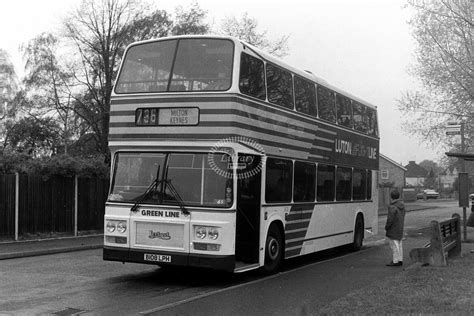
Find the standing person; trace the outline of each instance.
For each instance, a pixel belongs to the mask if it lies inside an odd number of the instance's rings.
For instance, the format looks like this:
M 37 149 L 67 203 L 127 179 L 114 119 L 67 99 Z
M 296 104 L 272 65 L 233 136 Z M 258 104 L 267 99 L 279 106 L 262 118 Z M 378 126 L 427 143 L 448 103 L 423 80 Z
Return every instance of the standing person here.
M 392 253 L 393 258 L 391 262 L 386 265 L 389 266 L 403 266 L 403 254 L 402 241 L 404 229 L 405 208 L 404 203 L 400 198 L 400 193 L 396 190 L 391 192 L 391 198 L 392 200 L 390 205 L 388 211 L 387 221 L 385 227 L 386 233 Z

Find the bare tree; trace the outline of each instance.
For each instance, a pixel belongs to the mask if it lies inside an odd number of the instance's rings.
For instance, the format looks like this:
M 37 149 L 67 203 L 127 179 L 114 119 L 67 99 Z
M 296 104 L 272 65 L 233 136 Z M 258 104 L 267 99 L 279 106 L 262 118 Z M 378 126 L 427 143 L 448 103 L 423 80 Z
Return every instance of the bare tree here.
M 126 46 L 132 42 L 138 40 L 168 35 L 172 24 L 166 12 L 161 10 L 153 10 L 141 2 L 130 0 L 83 0 L 82 5 L 65 20 L 66 38 L 70 39 L 79 58 L 79 62 L 74 72 L 75 79 L 83 86 L 84 93 L 74 101 L 77 112 L 88 124 L 94 133 L 98 150 L 108 158 L 108 144 L 110 101 L 113 85 L 120 59 Z
M 27 105 L 22 107 L 23 111 L 40 121 L 45 120 L 54 120 L 61 127 L 57 138 L 61 139 L 64 153 L 68 153 L 68 147 L 72 140 L 78 126 L 78 121 L 73 108 L 73 94 L 74 86 L 73 75 L 58 61 L 60 43 L 57 37 L 48 33 L 44 33 L 39 35 L 22 48 L 26 62 L 26 74 L 23 82 L 25 86 L 25 93 L 23 97 L 28 99 L 28 102 L 22 102 Z
M 17 105 L 14 101 L 14 97 L 18 90 L 17 78 L 14 67 L 7 52 L 1 49 L 0 50 L 0 142 L 5 142 L 6 136 L 6 132 L 5 128 L 8 123 L 15 118 L 18 109 Z
M 189 6 L 187 10 L 180 6 L 176 7 L 175 12 L 174 25 L 172 29 L 172 35 L 184 35 L 201 34 L 205 34 L 209 32 L 210 27 L 205 21 L 206 16 L 207 12 L 202 9 L 196 1 L 192 1 L 194 2 Z
M 268 39 L 268 31 L 259 31 L 257 19 L 249 17 L 248 13 L 244 13 L 238 20 L 236 17 L 228 17 L 223 20 L 217 32 L 224 35 L 228 35 L 236 37 L 269 53 L 277 57 L 283 57 L 287 55 L 289 50 L 288 43 L 289 35 L 285 35 L 274 41 Z
M 417 62 L 410 70 L 412 75 L 420 80 L 424 91 L 407 91 L 398 102 L 399 109 L 404 113 L 404 126 L 411 134 L 420 136 L 427 141 L 435 144 L 444 143 L 451 147 L 455 145 L 452 138 L 445 137 L 445 128 L 447 121 L 464 121 L 466 128 L 466 145 L 472 143 L 474 130 L 474 22 L 474 2 L 470 0 L 428 0 L 424 1 L 408 0 L 407 7 L 415 12 L 409 23 L 412 28 L 413 36 L 417 44 L 416 54 Z

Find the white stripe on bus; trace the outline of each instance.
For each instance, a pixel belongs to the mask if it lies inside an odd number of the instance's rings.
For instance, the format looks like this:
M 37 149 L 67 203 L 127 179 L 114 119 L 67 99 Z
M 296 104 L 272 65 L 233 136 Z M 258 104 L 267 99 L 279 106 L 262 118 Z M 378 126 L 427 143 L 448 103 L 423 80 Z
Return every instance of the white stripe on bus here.
M 311 220 L 311 218 L 307 218 L 309 219 L 302 219 L 294 220 L 290 220 L 286 222 L 287 225 L 290 224 L 300 223 L 307 222 L 309 223 Z M 290 213 L 293 214 L 295 213 Z
M 306 228 L 295 229 L 289 230 L 285 230 L 285 234 L 289 234 L 293 233 L 302 232 L 304 231 L 305 233 L 308 229 L 308 227 L 304 227 Z

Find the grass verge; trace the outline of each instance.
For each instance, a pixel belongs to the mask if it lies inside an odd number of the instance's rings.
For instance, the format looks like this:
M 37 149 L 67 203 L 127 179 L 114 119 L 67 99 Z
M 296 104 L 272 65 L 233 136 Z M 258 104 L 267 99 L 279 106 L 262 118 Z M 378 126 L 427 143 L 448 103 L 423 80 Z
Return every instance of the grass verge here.
M 411 314 L 424 315 L 428 314 L 457 315 L 472 315 L 474 308 L 474 253 L 467 253 L 460 257 L 452 259 L 450 258 L 446 267 L 418 266 L 408 269 L 403 272 L 374 283 L 372 287 L 360 289 L 332 302 L 316 313 L 319 315 L 379 315 L 383 314 L 404 315 Z

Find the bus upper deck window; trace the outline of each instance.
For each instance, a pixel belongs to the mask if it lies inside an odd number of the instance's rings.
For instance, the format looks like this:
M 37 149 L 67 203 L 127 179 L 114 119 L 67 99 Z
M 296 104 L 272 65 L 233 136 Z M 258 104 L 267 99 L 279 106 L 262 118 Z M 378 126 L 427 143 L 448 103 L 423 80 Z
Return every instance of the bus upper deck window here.
M 176 58 L 173 70 L 173 75 L 171 85 L 186 87 L 185 91 L 221 91 L 228 90 L 231 84 L 233 53 L 233 44 L 230 40 L 212 39 L 184 39 L 179 41 Z
M 173 57 L 176 45 L 176 41 L 172 40 L 164 41 L 136 45 L 129 48 L 125 57 L 115 88 L 115 93 L 131 93 L 154 92 L 161 92 L 166 91 L 172 66 Z
M 378 136 L 378 131 L 377 120 L 376 111 L 372 109 L 368 108 L 367 110 L 368 122 L 368 128 L 369 126 L 368 132 L 369 134 L 374 136 Z
M 351 128 L 353 127 L 353 122 L 352 105 L 350 99 L 339 94 L 337 94 L 336 97 L 337 123 L 340 125 Z
M 312 116 L 317 116 L 316 99 L 315 85 L 309 81 L 296 76 L 294 77 L 295 93 L 295 102 L 296 110 L 303 113 L 308 114 Z
M 266 74 L 267 80 L 267 85 L 268 101 L 274 104 L 280 105 L 290 109 L 294 109 L 293 100 L 293 88 L 292 77 L 291 73 L 270 64 L 267 64 Z
M 129 48 L 124 59 L 115 89 L 116 93 L 145 93 L 168 92 L 204 91 L 224 91 L 229 89 L 231 85 L 233 57 L 234 49 L 232 41 L 223 39 L 198 38 L 190 39 L 174 39 L 138 44 Z
M 353 106 L 354 128 L 359 131 L 362 132 L 367 133 L 369 130 L 369 122 L 367 110 L 367 107 L 357 102 L 353 102 Z
M 260 99 L 265 101 L 266 95 L 265 88 L 264 65 L 263 61 L 247 54 L 243 53 L 241 55 L 240 70 L 239 85 L 240 91 L 244 94 L 246 94 Z
M 335 105 L 335 101 L 334 92 L 322 86 L 318 86 L 317 91 L 319 117 L 327 121 L 335 123 L 336 121 Z

